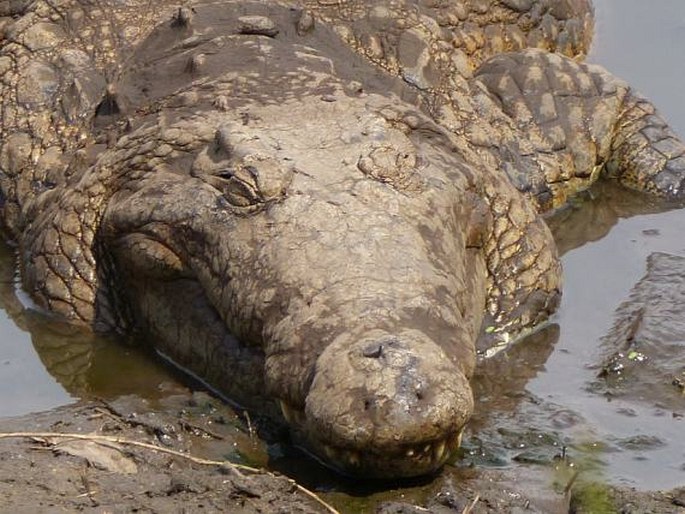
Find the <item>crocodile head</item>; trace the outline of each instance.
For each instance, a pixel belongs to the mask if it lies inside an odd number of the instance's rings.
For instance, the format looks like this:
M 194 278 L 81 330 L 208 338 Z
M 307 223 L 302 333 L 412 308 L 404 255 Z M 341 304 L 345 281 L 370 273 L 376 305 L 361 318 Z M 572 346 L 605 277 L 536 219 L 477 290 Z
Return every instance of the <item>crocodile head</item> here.
M 340 94 L 333 103 L 312 95 L 275 105 L 252 105 L 248 121 L 238 123 L 223 111 L 208 111 L 189 120 L 183 118 L 158 133 L 145 151 L 164 155 L 154 158 L 128 157 L 128 165 L 158 166 L 156 172 L 144 171 L 113 195 L 104 214 L 100 238 L 110 257 L 110 276 L 116 277 L 117 305 L 126 305 L 134 325 L 142 327 L 161 351 L 244 403 L 255 405 L 243 392 L 263 390 L 280 404 L 283 415 L 305 446 L 330 465 L 349 473 L 385 477 L 423 474 L 441 466 L 456 446 L 474 405 L 468 380 L 475 364 L 474 342 L 485 304 L 486 276 L 482 254 L 469 238 L 478 204 L 465 169 L 437 128 L 414 112 L 396 106 L 379 115 L 388 99 L 370 94 L 361 100 Z M 146 123 L 125 138 L 114 155 L 125 155 L 129 148 L 143 148 L 152 135 Z M 194 142 L 179 150 L 178 141 Z
M 468 380 L 476 363 L 474 343 L 484 312 L 487 276 L 478 234 L 484 227 L 481 174 L 474 174 L 448 135 L 403 98 L 408 89 L 343 48 L 325 27 L 319 27 L 310 40 L 300 41 L 293 30 L 273 38 L 264 19 L 241 20 L 213 4 L 194 11 L 194 36 L 179 21 L 158 27 L 127 61 L 106 96 L 107 109 L 98 109 L 95 127 L 109 127 L 108 145 L 82 174 L 73 177 L 56 216 L 45 210 L 33 227 L 71 227 L 67 214 L 96 208 L 94 244 L 97 284 L 93 321 L 137 332 L 163 353 L 241 404 L 264 410 L 265 403 L 278 407 L 302 444 L 330 466 L 354 475 L 393 477 L 424 474 L 441 467 L 457 444 L 474 405 Z M 293 26 L 292 11 L 273 7 L 269 12 L 278 27 Z M 39 275 L 42 269 L 29 267 L 26 276 Z M 370 77 L 363 87 L 355 79 Z M 40 236 L 45 245 L 56 239 Z

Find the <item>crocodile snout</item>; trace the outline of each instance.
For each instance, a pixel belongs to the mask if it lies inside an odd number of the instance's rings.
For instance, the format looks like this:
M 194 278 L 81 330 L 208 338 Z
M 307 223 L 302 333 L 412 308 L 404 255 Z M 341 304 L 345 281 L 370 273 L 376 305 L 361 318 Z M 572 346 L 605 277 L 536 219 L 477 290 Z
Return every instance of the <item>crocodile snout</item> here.
M 343 336 L 328 346 L 317 361 L 314 378 L 305 403 L 304 422 L 309 442 L 317 454 L 331 466 L 351 474 L 386 478 L 424 474 L 439 468 L 458 446 L 463 428 L 473 412 L 473 396 L 468 380 L 459 368 L 438 345 L 420 331 L 409 329 L 393 335 L 378 329 L 351 343 Z

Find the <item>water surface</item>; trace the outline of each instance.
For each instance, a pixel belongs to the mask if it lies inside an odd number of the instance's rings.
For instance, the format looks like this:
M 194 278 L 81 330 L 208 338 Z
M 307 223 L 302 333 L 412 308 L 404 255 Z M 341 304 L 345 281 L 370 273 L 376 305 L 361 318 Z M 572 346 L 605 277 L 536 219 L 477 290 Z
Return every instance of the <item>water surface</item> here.
M 606 399 L 585 391 L 588 381 L 592 381 L 597 369 L 587 369 L 599 359 L 600 339 L 611 329 L 615 309 L 628 297 L 629 290 L 645 273 L 647 256 L 657 251 L 685 256 L 685 211 L 681 210 L 622 218 L 640 210 L 618 194 L 614 199 L 607 199 L 605 208 L 595 208 L 570 220 L 559 232 L 583 234 L 578 226 L 586 227 L 588 235 L 604 222 L 619 218 L 606 236 L 564 253 L 564 295 L 560 311 L 555 318 L 560 327 L 559 339 L 543 370 L 526 386 L 531 393 L 574 413 L 581 418 L 561 432 L 576 444 L 592 443 L 607 479 L 642 488 L 665 488 L 685 484 L 685 448 L 682 443 L 685 421 L 659 406 L 657 399 L 627 404 Z M 597 19 L 595 44 L 589 60 L 603 65 L 627 81 L 655 103 L 681 137 L 685 135 L 685 103 L 682 92 L 685 87 L 685 68 L 680 63 L 685 52 L 685 2 L 674 0 L 647 2 L 640 0 L 595 0 Z M 618 449 L 616 443 L 639 436 L 655 438 L 664 444 Z M 680 408 L 685 411 L 685 397 Z M 580 234 L 577 243 L 584 239 Z

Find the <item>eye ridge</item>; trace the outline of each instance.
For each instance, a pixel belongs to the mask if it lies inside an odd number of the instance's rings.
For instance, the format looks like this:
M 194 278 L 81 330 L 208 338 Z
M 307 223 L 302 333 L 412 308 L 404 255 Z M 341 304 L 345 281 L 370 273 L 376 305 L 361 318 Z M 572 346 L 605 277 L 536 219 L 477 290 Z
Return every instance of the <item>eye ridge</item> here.
M 235 169 L 231 168 L 223 168 L 225 169 L 218 170 L 214 175 L 218 177 L 225 180 L 229 180 L 234 177 L 235 173 Z
M 281 189 L 277 195 L 269 196 L 264 194 L 259 180 L 260 176 L 258 167 L 251 165 L 240 165 L 236 166 L 229 166 L 207 173 L 192 174 L 220 192 L 225 201 L 221 206 L 239 215 L 253 214 L 262 210 L 269 205 L 283 200 L 286 195 L 285 189 Z
M 247 201 L 249 205 L 245 205 L 241 202 L 231 202 L 232 204 L 236 204 L 241 207 L 245 207 L 265 203 L 265 199 L 259 187 L 258 183 L 250 173 L 252 181 L 247 180 L 234 172 L 226 181 L 223 193 L 231 201 L 231 197 L 241 198 Z

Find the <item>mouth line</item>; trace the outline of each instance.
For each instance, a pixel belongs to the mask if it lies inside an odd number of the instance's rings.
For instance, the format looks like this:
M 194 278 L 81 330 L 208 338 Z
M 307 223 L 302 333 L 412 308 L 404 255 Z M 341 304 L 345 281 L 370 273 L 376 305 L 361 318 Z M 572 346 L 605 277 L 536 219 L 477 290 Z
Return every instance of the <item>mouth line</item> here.
M 334 463 L 341 463 L 348 469 L 359 468 L 362 464 L 362 454 L 366 460 L 369 455 L 377 456 L 379 460 L 392 461 L 402 461 L 404 466 L 415 466 L 419 469 L 436 469 L 443 464 L 461 444 L 462 430 L 456 433 L 436 440 L 403 446 L 400 453 L 379 453 L 341 448 L 326 444 L 322 444 L 323 452 L 327 459 Z
M 319 445 L 321 456 L 330 464 L 341 467 L 347 471 L 361 468 L 367 462 L 375 459 L 387 463 L 393 461 L 401 462 L 404 467 L 414 466 L 419 470 L 436 469 L 446 462 L 449 457 L 461 446 L 464 426 L 457 431 L 441 438 L 408 444 L 400 444 L 398 451 L 388 451 L 369 449 L 350 449 L 337 446 L 320 441 Z M 295 428 L 305 429 L 306 424 L 306 417 L 303 411 L 293 407 L 284 401 L 279 400 L 281 411 L 286 421 Z

